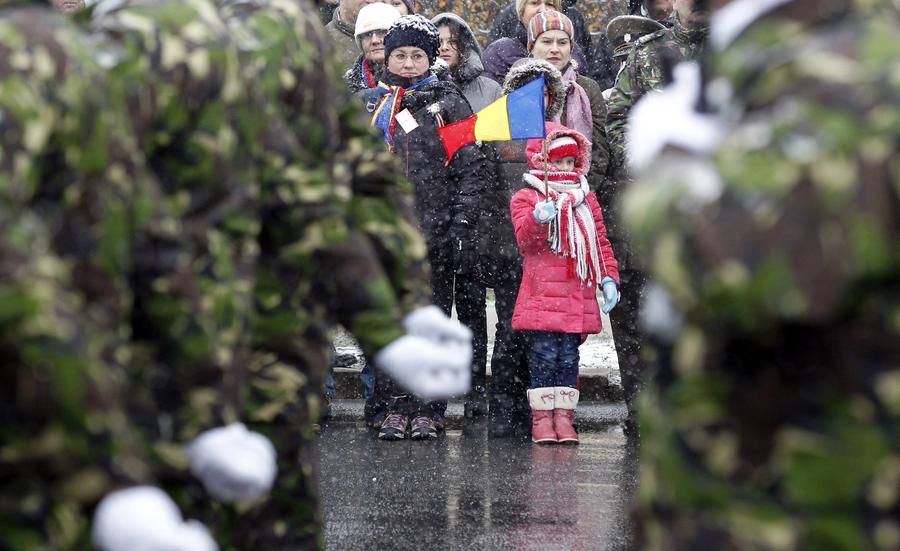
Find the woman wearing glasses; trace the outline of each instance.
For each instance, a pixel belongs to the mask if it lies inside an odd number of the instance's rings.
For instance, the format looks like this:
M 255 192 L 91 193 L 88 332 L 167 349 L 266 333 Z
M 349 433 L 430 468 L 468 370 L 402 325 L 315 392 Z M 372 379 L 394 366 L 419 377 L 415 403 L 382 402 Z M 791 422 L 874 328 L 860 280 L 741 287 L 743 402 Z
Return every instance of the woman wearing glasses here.
M 439 32 L 430 21 L 418 15 L 406 15 L 394 22 L 384 39 L 386 65 L 377 89 L 379 97 L 372 116 L 372 124 L 382 132 L 387 147 L 397 155 L 408 178 L 415 187 L 416 210 L 428 249 L 434 303 L 449 315 L 454 303 L 460 321 L 473 331 L 473 367 L 485 363 L 486 344 L 485 290 L 478 280 L 477 223 L 480 213 L 480 194 L 487 177 L 494 177 L 495 167 L 485 156 L 479 144 L 470 144 L 459 150 L 449 163 L 437 130 L 441 126 L 472 116 L 472 109 L 456 84 L 438 79 L 431 69 L 440 48 Z M 442 427 L 446 403 L 424 403 L 406 394 L 379 373 L 376 384 L 376 403 L 384 406 L 386 414 L 380 427 L 379 438 L 390 440 L 435 438 Z
M 384 38 L 392 23 L 401 17 L 401 13 L 393 6 L 385 3 L 374 3 L 366 6 L 361 10 L 357 18 L 355 29 L 355 38 L 361 52 L 356 61 L 344 75 L 344 79 L 351 94 L 356 94 L 362 90 L 371 89 L 376 87 L 385 62 L 384 47 Z

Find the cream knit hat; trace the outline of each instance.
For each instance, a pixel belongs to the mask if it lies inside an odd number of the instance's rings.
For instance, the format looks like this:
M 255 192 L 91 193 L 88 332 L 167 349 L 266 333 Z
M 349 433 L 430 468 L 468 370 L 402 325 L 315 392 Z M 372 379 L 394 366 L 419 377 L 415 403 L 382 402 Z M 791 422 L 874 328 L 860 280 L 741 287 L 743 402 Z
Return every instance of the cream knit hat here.
M 362 50 L 361 41 L 361 36 L 369 32 L 380 30 L 386 33 L 390 27 L 392 23 L 401 17 L 400 12 L 392 5 L 378 2 L 364 6 L 359 12 L 356 23 L 354 33 L 358 47 Z

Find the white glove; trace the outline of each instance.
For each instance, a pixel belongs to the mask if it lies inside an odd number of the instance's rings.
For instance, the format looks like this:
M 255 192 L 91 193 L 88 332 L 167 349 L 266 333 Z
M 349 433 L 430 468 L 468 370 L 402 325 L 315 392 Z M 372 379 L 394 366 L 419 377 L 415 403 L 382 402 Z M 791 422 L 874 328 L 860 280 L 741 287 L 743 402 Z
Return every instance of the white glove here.
M 634 172 L 651 169 L 659 156 L 668 148 L 679 148 L 698 155 L 707 155 L 720 145 L 725 128 L 722 120 L 710 114 L 697 112 L 696 107 L 703 85 L 699 65 L 694 62 L 682 62 L 673 69 L 673 82 L 661 90 L 646 95 L 634 105 L 629 116 L 626 146 L 629 163 Z
M 465 394 L 470 389 L 472 351 L 471 344 L 442 343 L 414 335 L 406 335 L 394 341 L 378 353 L 375 358 L 376 364 L 406 389 L 426 401 L 441 400 Z
M 419 308 L 406 316 L 403 321 L 403 325 L 408 334 L 427 338 L 432 340 L 441 341 L 471 342 L 472 336 L 471 330 L 457 321 L 446 316 L 441 309 L 434 305 Z
M 404 319 L 404 326 L 409 333 L 395 340 L 379 352 L 375 358 L 376 365 L 385 371 L 401 385 L 424 400 L 441 400 L 463 395 L 469 390 L 471 381 L 472 332 L 460 323 L 449 318 L 436 305 L 415 310 Z
M 271 442 L 263 435 L 249 431 L 240 422 L 227 426 L 209 430 L 200 434 L 188 447 L 191 473 L 201 480 L 206 490 L 215 497 L 226 502 L 253 500 L 261 496 L 271 488 L 277 473 L 276 452 Z
M 95 547 L 102 551 L 217 551 L 218 547 L 203 524 L 196 521 L 185 522 L 176 504 L 160 489 L 149 486 L 138 486 L 107 494 L 100 503 L 95 513 L 92 534 Z

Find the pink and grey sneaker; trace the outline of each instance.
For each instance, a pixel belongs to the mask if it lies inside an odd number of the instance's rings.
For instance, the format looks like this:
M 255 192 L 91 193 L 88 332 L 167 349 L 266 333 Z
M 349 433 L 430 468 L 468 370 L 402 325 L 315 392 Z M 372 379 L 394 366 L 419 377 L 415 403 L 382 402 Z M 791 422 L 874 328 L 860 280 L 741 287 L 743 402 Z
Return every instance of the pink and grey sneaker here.
M 428 416 L 421 415 L 414 418 L 411 423 L 411 438 L 414 440 L 425 440 L 434 439 L 438 437 L 436 424 L 432 418 Z
M 408 420 L 405 415 L 398 413 L 389 413 L 382 423 L 378 434 L 378 438 L 384 440 L 401 440 L 406 438 Z

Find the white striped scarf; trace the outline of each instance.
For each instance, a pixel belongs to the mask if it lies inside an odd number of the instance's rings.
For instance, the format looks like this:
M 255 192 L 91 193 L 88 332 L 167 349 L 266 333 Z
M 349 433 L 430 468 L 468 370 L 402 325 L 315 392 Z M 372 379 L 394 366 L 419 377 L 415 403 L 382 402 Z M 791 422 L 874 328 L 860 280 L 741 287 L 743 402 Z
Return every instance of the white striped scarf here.
M 550 198 L 555 204 L 557 211 L 556 217 L 549 224 L 547 240 L 551 250 L 556 254 L 572 259 L 573 273 L 584 283 L 595 286 L 601 278 L 600 266 L 606 267 L 596 230 L 595 221 L 589 205 L 584 201 L 590 191 L 585 176 L 569 172 L 553 172 L 548 174 L 547 189 Z M 543 194 L 545 189 L 544 171 L 531 170 L 523 175 L 525 184 Z

